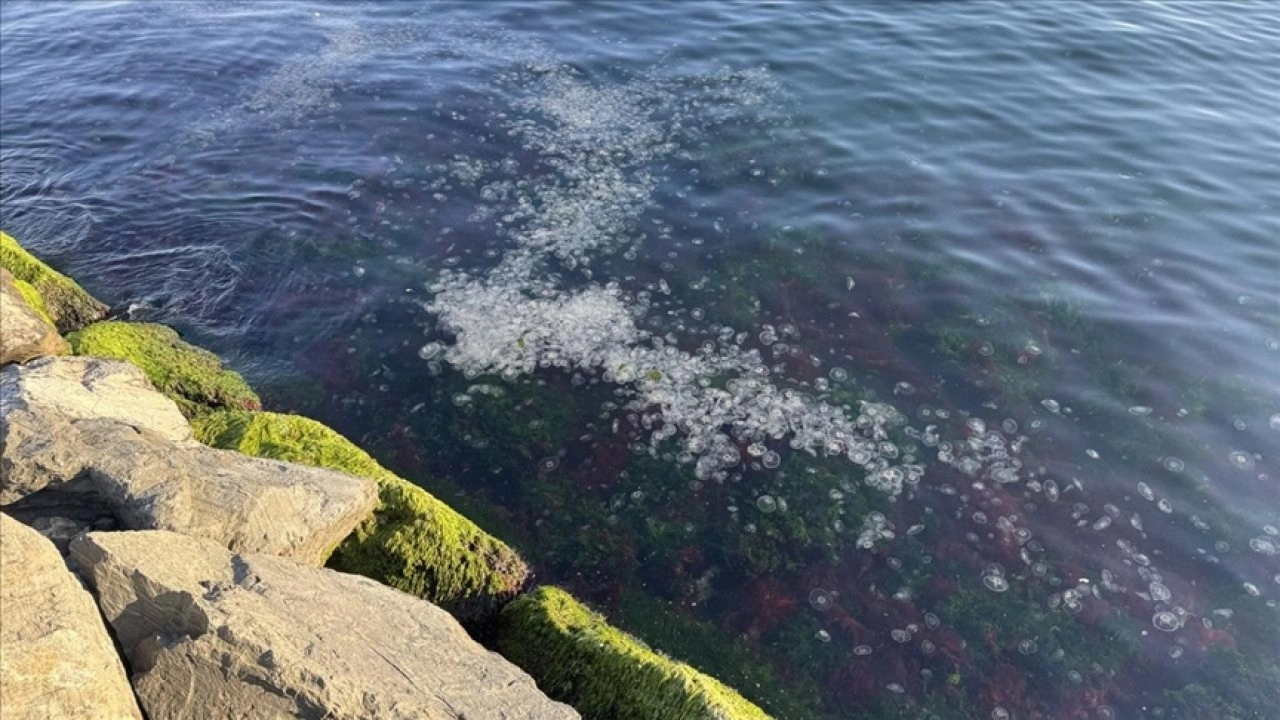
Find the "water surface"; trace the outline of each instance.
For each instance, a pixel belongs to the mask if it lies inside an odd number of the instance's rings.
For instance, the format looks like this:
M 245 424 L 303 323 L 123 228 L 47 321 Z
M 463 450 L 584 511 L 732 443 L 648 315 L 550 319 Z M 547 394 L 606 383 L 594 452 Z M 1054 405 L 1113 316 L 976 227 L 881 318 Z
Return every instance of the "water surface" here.
M 545 580 L 565 584 L 658 648 L 721 677 L 781 718 L 1266 718 L 1280 705 L 1280 536 L 1280 371 L 1280 75 L 1280 15 L 1270 3 L 937 4 L 535 3 L 0 3 L 0 224 L 130 318 L 170 323 L 244 372 L 275 408 L 306 412 L 334 426 L 521 549 Z

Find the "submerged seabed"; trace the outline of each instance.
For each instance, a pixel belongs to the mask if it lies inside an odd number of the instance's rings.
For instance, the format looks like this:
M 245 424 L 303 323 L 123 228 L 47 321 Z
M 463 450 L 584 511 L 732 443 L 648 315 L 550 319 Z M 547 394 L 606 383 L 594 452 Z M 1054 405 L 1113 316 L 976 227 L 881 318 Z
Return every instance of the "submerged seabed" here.
M 352 436 L 519 547 L 547 578 L 571 586 L 655 646 L 722 678 L 779 717 L 1262 718 L 1280 706 L 1280 552 L 1275 485 L 1280 398 L 1257 357 L 1280 351 L 1280 307 L 1264 292 L 1233 297 L 1241 337 L 1270 332 L 1241 367 L 1194 364 L 1187 334 L 1151 344 L 1143 326 L 1177 311 L 1108 311 L 1085 278 L 993 268 L 1034 255 L 1075 231 L 1007 228 L 958 251 L 916 206 L 929 203 L 937 163 L 910 157 L 891 179 L 871 177 L 894 152 L 844 145 L 824 133 L 843 125 L 911 125 L 908 117 L 831 116 L 797 80 L 815 71 L 800 60 L 750 62 L 658 44 L 614 51 L 606 34 L 587 42 L 595 21 L 670 24 L 663 11 L 575 16 L 550 35 L 514 3 L 478 24 L 459 11 L 188 5 L 169 11 L 212 40 L 189 51 L 192 76 L 247 66 L 250 83 L 152 140 L 121 133 L 127 159 L 89 148 L 91 173 L 59 177 L 52 193 L 36 120 L 6 98 L 4 222 L 23 237 L 76 237 L 65 252 L 94 260 L 78 277 L 123 289 L 126 312 L 178 322 L 234 348 L 277 406 L 301 408 Z M 142 22 L 126 6 L 76 20 L 136 35 L 136 47 L 111 61 L 139 73 L 165 53 L 167 18 Z M 829 24 L 864 25 L 878 42 L 911 44 L 880 25 L 896 19 L 829 8 L 799 25 L 805 38 Z M 990 205 L 1048 203 L 1004 191 L 958 199 L 944 224 L 980 223 Z M 30 54 L 80 52 L 42 44 L 39 17 L 7 10 L 7 42 L 31 42 Z M 303 36 L 219 58 L 230 39 L 287 27 Z M 1127 235 L 1078 244 L 1068 266 L 1104 262 Z M 1142 262 L 1142 278 L 1187 271 L 1177 251 Z M 688 18 L 714 47 L 728 15 Z M 884 99 L 910 117 L 911 72 Z M 1057 37 L 1052 10 L 1014 19 Z M 6 89 L 23 85 L 25 66 L 5 55 Z M 1019 180 L 1057 172 L 1067 160 L 1051 155 Z M 107 105 L 139 97 L 104 80 Z M 1005 107 L 996 124 L 1037 121 Z M 1022 147 L 996 131 L 991 153 Z M 828 82 L 854 93 L 858 73 Z

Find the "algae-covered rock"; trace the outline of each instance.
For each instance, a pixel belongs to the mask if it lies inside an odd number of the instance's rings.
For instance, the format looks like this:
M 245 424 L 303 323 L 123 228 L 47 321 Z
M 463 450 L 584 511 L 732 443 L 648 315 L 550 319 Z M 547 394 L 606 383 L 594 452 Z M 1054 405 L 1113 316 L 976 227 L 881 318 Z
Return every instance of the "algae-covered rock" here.
M 364 575 L 437 604 L 464 620 L 477 620 L 491 614 L 522 589 L 530 575 L 527 567 L 515 551 L 422 489 L 394 475 L 337 432 L 309 418 L 266 412 L 220 411 L 195 419 L 193 427 L 197 438 L 215 447 L 238 450 L 247 454 L 319 466 L 373 479 L 379 482 L 379 506 L 374 515 L 341 544 L 330 559 L 329 566 L 342 571 Z
M 8 270 L 19 280 L 29 285 L 39 297 L 39 303 L 33 303 L 50 318 L 61 333 L 71 332 L 105 317 L 108 307 L 90 295 L 71 279 L 55 271 L 21 247 L 13 237 L 0 230 L 0 266 Z
M 193 417 L 211 408 L 261 409 L 260 399 L 238 373 L 224 368 L 216 355 L 183 341 L 173 329 L 159 324 L 106 321 L 92 325 L 72 334 L 68 338 L 76 354 L 127 360 L 138 366 L 158 389 L 175 401 L 186 416 Z
M 497 650 L 531 674 L 546 694 L 571 705 L 587 719 L 648 720 L 762 720 L 769 716 L 727 686 L 689 666 L 655 652 L 635 638 L 608 624 L 606 620 L 558 588 L 544 586 L 509 603 L 500 615 Z
M 32 286 L 18 279 L 5 269 L 0 266 L 0 365 L 17 362 L 24 362 L 42 356 L 65 354 L 70 350 L 68 345 L 57 332 L 50 318 L 44 310 L 42 299 Z

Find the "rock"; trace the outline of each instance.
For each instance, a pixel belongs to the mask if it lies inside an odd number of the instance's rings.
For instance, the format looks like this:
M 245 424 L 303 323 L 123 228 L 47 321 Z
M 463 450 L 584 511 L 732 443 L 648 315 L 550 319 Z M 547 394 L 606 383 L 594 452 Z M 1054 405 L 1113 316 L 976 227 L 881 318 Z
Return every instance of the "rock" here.
M 34 519 L 30 526 L 41 535 L 52 542 L 57 550 L 63 555 L 67 554 L 70 541 L 79 534 L 88 530 L 90 526 L 71 518 L 53 515 L 42 515 Z
M 0 462 L 7 474 L 2 495 L 11 496 L 16 488 L 28 493 L 43 481 L 51 483 L 45 491 L 73 495 L 89 493 L 125 528 L 170 530 L 219 542 L 235 551 L 268 553 L 291 557 L 305 563 L 322 564 L 340 541 L 374 510 L 377 485 L 366 479 L 306 466 L 251 458 L 234 452 L 211 449 L 194 442 L 174 444 L 156 433 L 111 420 L 83 420 L 45 425 L 57 433 L 52 439 L 29 434 L 23 442 L 7 444 Z
M 487 620 L 527 584 L 530 572 L 521 557 L 511 548 L 421 488 L 394 475 L 336 431 L 308 418 L 267 412 L 219 411 L 205 414 L 193 421 L 196 438 L 213 446 L 237 450 L 247 454 L 324 467 L 376 480 L 380 485 L 378 510 L 338 547 L 328 562 L 332 568 L 369 577 L 428 600 L 467 622 Z
M 371 516 L 377 500 L 375 482 L 352 475 L 283 462 L 254 459 L 235 452 L 216 450 L 189 439 L 190 430 L 172 402 L 153 390 L 136 370 L 123 363 L 89 358 L 41 360 L 26 366 L 11 366 L 0 371 L 0 504 L 29 523 L 41 517 L 67 517 L 86 525 L 100 522 L 105 514 L 128 529 L 166 529 L 215 540 L 235 550 L 285 555 L 319 565 L 360 522 Z
M 105 317 L 108 307 L 95 299 L 69 278 L 55 271 L 21 247 L 14 238 L 0 231 L 0 266 L 11 272 L 17 279 L 29 284 L 34 290 L 49 317 L 61 333 L 69 333 Z
M 542 586 L 508 604 L 501 612 L 495 638 L 499 652 L 530 673 L 549 696 L 570 704 L 588 717 L 621 720 L 646 720 L 650 718 L 669 718 L 673 720 L 768 720 L 769 716 L 728 686 L 686 664 L 657 653 L 636 638 L 608 624 L 604 617 L 588 609 L 560 588 Z
M 67 354 L 71 348 L 57 332 L 50 318 L 30 299 L 39 300 L 39 295 L 34 293 L 34 288 L 18 280 L 7 270 L 0 266 L 0 365 L 24 362 L 41 356 Z
M 216 355 L 183 341 L 173 329 L 160 324 L 107 321 L 94 324 L 70 335 L 68 339 L 76 354 L 110 358 L 129 361 L 142 370 L 158 390 L 174 400 L 187 417 L 194 417 L 211 408 L 261 409 L 260 399 L 239 374 L 224 368 Z
M 174 402 L 156 391 L 152 384 L 138 368 L 127 362 L 90 357 L 65 357 L 36 360 L 22 367 L 0 368 L 0 412 L 6 417 L 28 413 L 35 404 L 68 420 L 91 419 L 115 419 L 137 428 L 146 428 L 171 441 L 184 441 L 192 438 L 192 430 Z
M 121 662 L 92 597 L 67 568 L 60 554 L 46 538 L 6 515 L 0 514 L 0 651 L 0 700 L 5 720 L 92 719 L 142 718 Z
M 361 577 L 301 566 L 281 558 L 261 555 L 234 555 L 216 544 L 162 531 L 84 534 L 72 542 L 72 559 L 96 591 L 102 609 L 132 665 L 134 687 L 151 720 L 191 716 L 198 701 L 200 718 L 426 718 L 432 720 L 494 718 L 552 720 L 578 717 L 570 708 L 548 700 L 525 673 L 473 641 L 450 615 L 431 604 Z

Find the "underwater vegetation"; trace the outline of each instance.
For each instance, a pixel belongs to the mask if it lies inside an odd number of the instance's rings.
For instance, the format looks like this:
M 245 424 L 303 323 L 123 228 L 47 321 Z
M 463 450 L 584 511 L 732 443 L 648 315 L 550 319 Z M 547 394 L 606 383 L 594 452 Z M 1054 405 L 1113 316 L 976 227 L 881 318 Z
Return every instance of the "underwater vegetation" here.
M 1258 560 L 1251 573 L 1270 577 L 1265 553 L 1253 552 L 1228 564 L 1176 559 L 1173 549 L 1152 551 L 1153 542 L 1175 542 L 1158 521 L 1194 499 L 1198 484 L 1165 498 L 1142 482 L 1120 491 L 1094 474 L 1149 474 L 1178 436 L 1151 416 L 1089 410 L 1113 425 L 1109 437 L 1054 443 L 1088 407 L 1084 399 L 1057 401 L 1062 352 L 1106 345 L 1101 329 L 1067 304 L 1053 299 L 1013 306 L 996 322 L 899 329 L 903 313 L 862 310 L 889 323 L 878 352 L 906 354 L 920 344 L 951 349 L 948 391 L 882 431 L 899 455 L 933 459 L 925 478 L 894 496 L 865 483 L 866 470 L 842 458 L 790 448 L 753 456 L 748 439 L 737 445 L 741 468 L 702 475 L 657 413 L 636 405 L 591 374 L 540 368 L 518 378 L 461 372 L 432 354 L 378 340 L 379 351 L 344 353 L 347 369 L 324 377 L 335 396 L 313 411 L 366 436 L 376 456 L 409 475 L 444 475 L 474 503 L 502 509 L 502 521 L 544 576 L 586 598 L 654 648 L 719 676 L 777 718 L 1119 717 L 1201 717 L 1186 709 L 1220 691 L 1219 675 L 1202 676 L 1225 648 L 1263 669 L 1232 680 L 1239 686 L 1213 701 L 1242 717 L 1265 717 L 1278 692 L 1273 685 L 1276 604 L 1240 589 L 1241 561 Z M 829 359 L 818 372 L 800 373 L 808 358 L 785 352 L 777 362 L 801 374 L 807 392 L 855 415 L 869 399 L 892 398 L 901 407 L 924 383 L 903 381 L 897 354 L 854 379 L 836 366 L 859 367 L 857 356 Z M 1271 547 L 1252 530 L 1202 503 L 1186 529 L 1233 547 Z M 742 263 L 785 278 L 799 261 L 844 277 L 843 258 L 817 241 L 802 254 L 765 251 L 766 261 Z M 1117 378 L 1116 402 L 1141 405 L 1142 377 L 1099 352 L 1087 371 Z M 1000 389 L 1005 419 L 946 409 L 948 394 L 961 407 Z M 986 341 L 1032 322 L 1054 329 L 1033 341 Z M 784 326 L 778 301 L 762 296 L 756 323 Z M 381 321 L 353 330 L 350 347 L 373 347 L 374 331 L 393 323 Z M 839 345 L 824 321 L 810 319 L 786 345 L 797 346 L 818 329 Z M 1218 387 L 1200 392 L 1223 405 L 1237 400 Z M 896 268 L 890 280 L 858 279 L 858 286 L 902 282 Z M 1161 569 L 1188 561 L 1204 571 Z M 413 403 L 369 401 L 411 396 Z M 1110 459 L 1097 465 L 1087 447 Z

